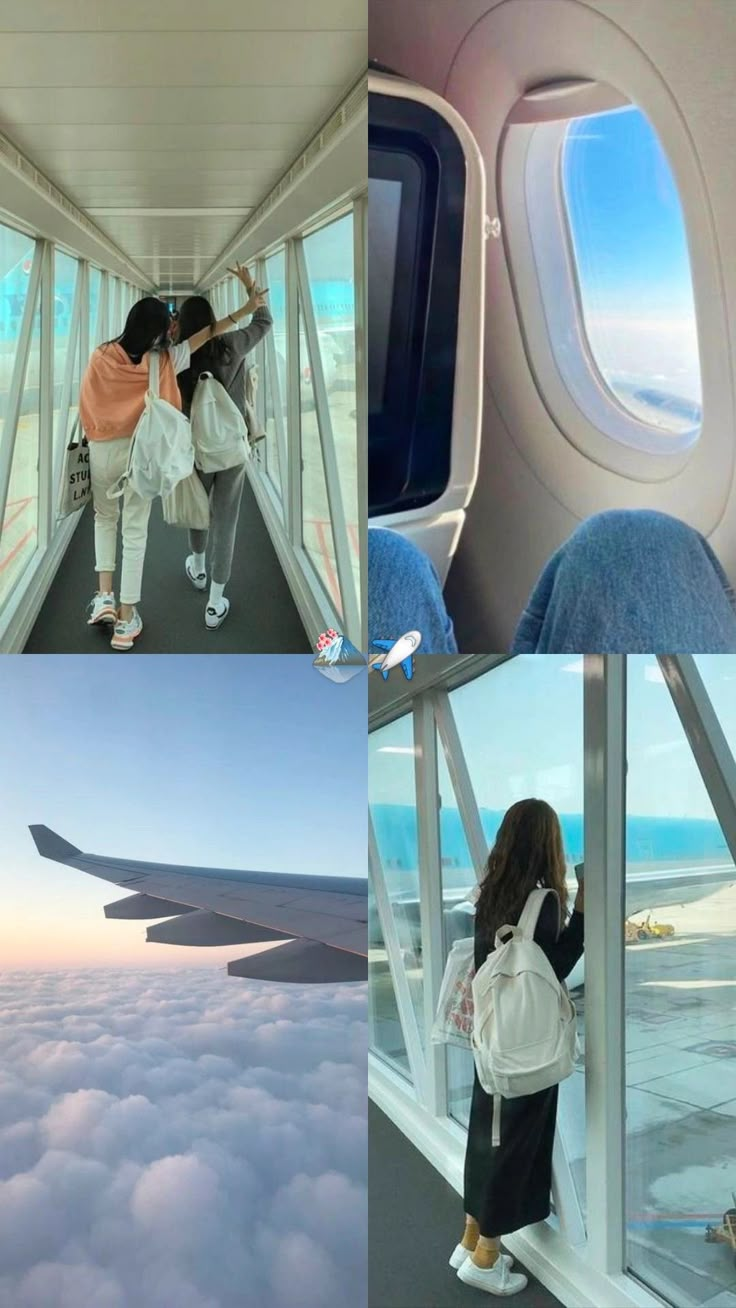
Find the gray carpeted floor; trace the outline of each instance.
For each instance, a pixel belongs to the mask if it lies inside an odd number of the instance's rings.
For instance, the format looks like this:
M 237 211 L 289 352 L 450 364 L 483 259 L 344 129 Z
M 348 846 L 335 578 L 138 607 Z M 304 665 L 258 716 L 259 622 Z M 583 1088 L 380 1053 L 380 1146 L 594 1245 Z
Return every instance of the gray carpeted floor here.
M 461 1200 L 453 1189 L 372 1102 L 369 1106 L 369 1308 L 472 1308 L 486 1308 L 497 1299 L 483 1291 L 462 1284 L 446 1262 L 462 1230 L 463 1217 Z M 559 1308 L 559 1301 L 531 1275 L 526 1289 L 508 1300 L 520 1308 Z
M 188 552 L 187 531 L 164 525 L 159 500 L 154 505 L 151 516 L 140 609 L 145 627 L 134 648 L 142 653 L 309 653 L 309 642 L 250 486 L 246 480 L 231 580 L 226 592 L 231 602 L 231 612 L 222 627 L 213 633 L 205 628 L 204 613 L 207 594 L 194 591 L 184 573 L 184 561 Z M 25 653 L 110 653 L 111 628 L 88 628 L 86 608 L 95 588 L 92 510 L 85 511 L 26 645 Z

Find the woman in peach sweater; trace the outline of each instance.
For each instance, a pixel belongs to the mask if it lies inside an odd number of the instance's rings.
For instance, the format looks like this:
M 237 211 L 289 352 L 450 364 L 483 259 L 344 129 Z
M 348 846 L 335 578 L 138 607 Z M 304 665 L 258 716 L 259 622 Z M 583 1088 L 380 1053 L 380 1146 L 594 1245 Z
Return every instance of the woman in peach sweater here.
M 129 650 L 144 627 L 138 610 L 151 504 L 127 487 L 123 496 L 122 519 L 123 550 L 119 610 L 113 588 L 120 500 L 108 498 L 107 493 L 127 467 L 131 438 L 144 409 L 148 383 L 148 355 L 155 349 L 159 354 L 159 395 L 180 410 L 182 404 L 175 375 L 189 367 L 191 354 L 212 338 L 234 329 L 240 321 L 265 303 L 257 286 L 249 292 L 250 279 L 247 268 L 236 265 L 235 274 L 248 292 L 243 306 L 180 344 L 166 344 L 170 316 L 166 304 L 153 297 L 146 297 L 131 307 L 121 336 L 98 347 L 92 354 L 81 384 L 79 409 L 82 425 L 89 441 L 91 482 L 95 516 L 95 568 L 99 577 L 98 590 L 91 603 L 88 624 L 113 623 L 112 649 Z

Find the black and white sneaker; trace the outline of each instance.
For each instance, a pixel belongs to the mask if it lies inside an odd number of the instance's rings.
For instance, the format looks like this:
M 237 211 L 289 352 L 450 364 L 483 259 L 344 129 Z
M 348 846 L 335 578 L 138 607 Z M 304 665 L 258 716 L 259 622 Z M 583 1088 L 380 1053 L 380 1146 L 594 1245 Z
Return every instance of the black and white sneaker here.
M 200 591 L 205 590 L 207 583 L 207 579 L 206 572 L 199 573 L 195 573 L 193 565 L 194 561 L 192 554 L 186 558 L 185 565 L 185 571 L 187 576 L 194 588 Z
M 227 598 L 223 597 L 216 605 L 208 604 L 205 613 L 205 623 L 208 629 L 214 630 L 220 627 L 223 623 L 228 615 L 230 608 L 230 602 Z

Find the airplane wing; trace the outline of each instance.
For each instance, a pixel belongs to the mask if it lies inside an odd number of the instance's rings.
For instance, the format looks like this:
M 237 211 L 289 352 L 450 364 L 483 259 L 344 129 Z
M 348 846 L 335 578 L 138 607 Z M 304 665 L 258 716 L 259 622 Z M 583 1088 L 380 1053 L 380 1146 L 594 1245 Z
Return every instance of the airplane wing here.
M 367 879 L 200 868 L 134 861 L 84 853 L 44 825 L 31 825 L 30 830 L 40 855 L 136 892 L 105 907 L 105 917 L 130 919 L 169 918 L 147 928 L 147 939 L 163 943 L 189 945 L 255 944 L 273 942 L 273 949 L 229 963 L 228 974 L 256 979 L 295 982 L 342 982 L 364 980 L 367 975 Z
M 402 661 L 400 665 L 406 679 L 410 681 L 413 677 L 414 665 L 412 654 Z

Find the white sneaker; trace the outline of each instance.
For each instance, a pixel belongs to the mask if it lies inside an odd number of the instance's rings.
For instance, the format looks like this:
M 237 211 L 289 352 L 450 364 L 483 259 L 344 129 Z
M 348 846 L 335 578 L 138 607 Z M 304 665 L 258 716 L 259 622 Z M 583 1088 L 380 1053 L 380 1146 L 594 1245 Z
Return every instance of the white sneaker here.
M 206 572 L 198 573 L 194 573 L 194 557 L 191 555 L 186 558 L 185 565 L 185 571 L 187 576 L 191 583 L 197 590 L 201 591 L 205 589 L 207 584 L 207 579 Z
M 463 1246 L 460 1242 L 455 1248 L 448 1261 L 450 1266 L 457 1270 L 462 1266 L 464 1262 L 470 1255 L 470 1251 Z M 498 1257 L 505 1260 L 510 1270 L 513 1266 L 514 1262 L 512 1255 L 502 1253 Z
M 117 620 L 117 609 L 113 592 L 98 592 L 88 606 L 90 610 L 90 615 L 87 621 L 89 625 L 113 623 Z
M 229 612 L 230 606 L 230 601 L 224 596 L 217 605 L 208 604 L 205 613 L 205 622 L 208 629 L 214 630 L 220 627 L 225 620 Z
M 127 620 L 118 619 L 115 624 L 113 636 L 111 640 L 111 647 L 116 650 L 126 651 L 132 648 L 134 642 L 141 633 L 143 628 L 142 620 L 138 611 L 134 608 L 131 618 Z
M 500 1256 L 491 1269 L 478 1268 L 470 1257 L 465 1260 L 457 1273 L 458 1277 L 463 1283 L 499 1296 L 510 1296 L 523 1290 L 529 1284 L 525 1274 L 510 1272 L 505 1256 Z

